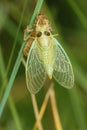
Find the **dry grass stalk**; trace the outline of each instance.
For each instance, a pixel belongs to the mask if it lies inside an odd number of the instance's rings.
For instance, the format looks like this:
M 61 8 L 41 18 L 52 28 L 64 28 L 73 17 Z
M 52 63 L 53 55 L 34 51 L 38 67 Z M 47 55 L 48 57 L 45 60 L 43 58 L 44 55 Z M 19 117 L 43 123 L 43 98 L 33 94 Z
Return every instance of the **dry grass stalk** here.
M 35 116 L 37 121 L 38 127 L 39 130 L 43 130 L 43 129 L 40 118 L 39 117 L 38 107 L 37 104 L 35 95 L 31 94 L 32 102 L 34 110 Z
M 55 92 L 54 91 L 53 84 L 52 82 L 50 89 L 50 97 L 51 105 L 53 113 L 54 122 L 56 127 L 56 130 L 63 130 L 62 127 L 60 120 L 60 119 L 57 106 L 56 103 Z
M 63 130 L 62 127 L 59 116 L 58 109 L 56 103 L 55 93 L 53 87 L 53 82 L 50 86 L 49 90 L 47 92 L 42 105 L 39 113 L 39 119 L 41 120 L 43 116 L 48 102 L 50 96 L 51 105 L 53 113 L 54 122 L 55 124 L 56 130 Z M 33 129 L 34 130 L 38 127 L 37 122 L 36 122 Z
M 39 119 L 41 120 L 44 114 L 45 110 L 47 106 L 48 101 L 50 96 L 50 89 L 49 89 L 46 94 L 42 105 L 39 113 Z M 38 127 L 37 120 L 36 122 L 33 129 L 34 130 Z

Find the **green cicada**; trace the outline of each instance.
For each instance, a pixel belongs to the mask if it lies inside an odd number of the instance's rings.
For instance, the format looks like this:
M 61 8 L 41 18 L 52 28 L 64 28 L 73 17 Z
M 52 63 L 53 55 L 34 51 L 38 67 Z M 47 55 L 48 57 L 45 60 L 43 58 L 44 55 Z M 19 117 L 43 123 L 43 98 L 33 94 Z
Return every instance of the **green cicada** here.
M 52 79 L 52 77 L 61 85 L 66 88 L 70 88 L 73 87 L 74 83 L 74 76 L 71 63 L 66 53 L 60 44 L 54 37 L 51 32 L 51 27 L 48 20 L 44 14 L 39 14 L 36 19 L 34 29 L 32 32 L 35 32 L 35 34 L 33 37 L 32 43 L 30 49 L 28 50 L 28 54 L 26 66 L 26 78 L 27 86 L 30 92 L 34 94 L 38 92 L 42 87 L 43 86 L 47 76 L 50 78 L 48 79 Z

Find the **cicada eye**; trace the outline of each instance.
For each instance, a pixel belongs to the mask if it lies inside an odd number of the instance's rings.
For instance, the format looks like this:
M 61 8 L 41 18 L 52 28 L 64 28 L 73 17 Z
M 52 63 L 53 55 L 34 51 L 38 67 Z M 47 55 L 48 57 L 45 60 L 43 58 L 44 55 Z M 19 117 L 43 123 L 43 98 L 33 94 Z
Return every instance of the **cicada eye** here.
M 40 37 L 42 34 L 42 32 L 38 32 L 37 35 L 37 37 Z
M 50 36 L 50 32 L 49 31 L 45 31 L 44 33 L 46 36 Z

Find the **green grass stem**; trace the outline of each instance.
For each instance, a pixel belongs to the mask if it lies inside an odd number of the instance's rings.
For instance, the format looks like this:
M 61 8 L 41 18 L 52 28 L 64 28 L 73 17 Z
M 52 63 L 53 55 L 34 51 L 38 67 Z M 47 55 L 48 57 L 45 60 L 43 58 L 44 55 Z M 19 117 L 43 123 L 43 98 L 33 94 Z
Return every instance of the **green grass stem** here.
M 21 27 L 24 16 L 24 14 L 28 0 L 26 0 L 24 3 L 23 12 L 22 12 L 20 21 L 17 31 L 13 45 L 12 51 L 10 56 L 8 64 L 6 74 L 6 78 L 7 76 L 7 75 L 10 69 L 11 63 L 14 53 L 17 42 L 18 36 L 19 36 L 19 32 Z
M 1 45 L 0 48 L 0 73 L 2 80 L 2 81 L 0 88 L 0 101 L 5 87 L 2 85 L 3 84 L 7 85 L 5 84 L 7 84 L 7 79 L 5 79 L 5 68 L 3 59 Z
M 16 61 L 13 69 L 11 75 L 7 86 L 2 100 L 0 104 L 0 118 L 2 114 L 7 100 L 12 87 L 14 81 L 17 73 L 20 65 L 21 63 L 21 61 L 23 54 L 22 52 L 25 44 L 24 40 L 23 42 L 20 50 Z M 39 13 L 43 0 L 38 0 L 37 3 L 36 7 L 32 16 L 29 26 L 29 28 L 32 28 L 36 15 Z
M 13 45 L 12 50 L 8 63 L 6 71 L 4 75 L 4 79 L 6 79 L 7 76 L 10 69 L 11 64 L 14 53 L 16 45 L 17 45 L 17 41 L 21 42 L 19 41 L 21 41 L 19 38 L 19 36 L 22 37 L 22 34 L 20 34 L 20 30 L 22 23 L 24 15 L 25 9 L 26 9 L 27 1 L 29 0 L 26 0 L 24 3 L 23 11 L 21 15 L 20 22 L 16 33 L 16 28 L 18 27 L 14 27 L 16 26 L 12 23 L 12 21 L 7 18 L 6 21 L 5 27 L 7 31 L 8 29 L 10 33 L 10 34 L 14 36 L 15 39 Z M 2 85 L 2 88 L 0 92 L 0 97 L 6 85 L 7 81 L 5 80 Z M 15 36 L 14 34 L 15 34 L 17 35 Z M 15 32 L 14 31 L 15 29 Z M 14 32 L 15 33 L 13 33 L 13 32 Z M 19 39 L 20 40 L 18 40 L 18 39 Z M 2 71 L 3 71 L 3 70 L 2 69 Z

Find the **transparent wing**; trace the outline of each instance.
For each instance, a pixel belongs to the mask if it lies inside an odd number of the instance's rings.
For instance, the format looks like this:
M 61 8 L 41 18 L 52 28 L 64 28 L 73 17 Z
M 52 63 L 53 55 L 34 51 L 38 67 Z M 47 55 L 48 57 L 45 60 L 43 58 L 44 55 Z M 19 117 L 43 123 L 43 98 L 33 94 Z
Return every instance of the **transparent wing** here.
M 29 91 L 34 94 L 38 92 L 40 90 L 44 83 L 46 78 L 46 74 L 43 64 L 42 60 L 41 60 L 37 45 L 37 43 L 38 42 L 34 41 L 30 49 L 27 60 L 26 69 L 26 78 L 27 86 Z
M 69 59 L 67 55 L 62 47 L 54 37 L 52 40 L 53 46 L 54 44 L 54 48 L 55 54 L 54 52 L 55 56 L 54 62 L 54 66 L 53 69 L 54 67 L 53 75 L 56 81 L 64 87 L 69 88 L 73 87 L 74 83 L 74 76 L 71 64 Z

